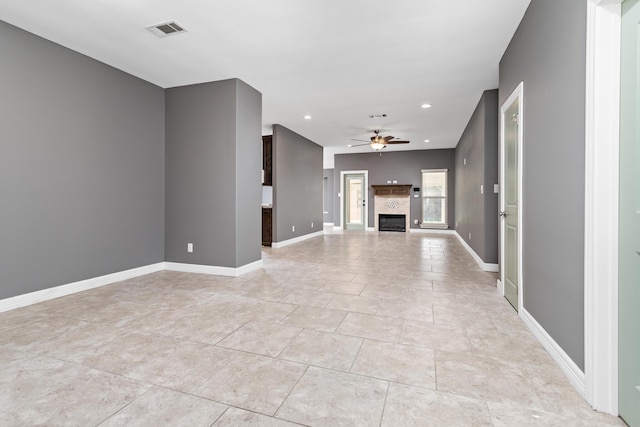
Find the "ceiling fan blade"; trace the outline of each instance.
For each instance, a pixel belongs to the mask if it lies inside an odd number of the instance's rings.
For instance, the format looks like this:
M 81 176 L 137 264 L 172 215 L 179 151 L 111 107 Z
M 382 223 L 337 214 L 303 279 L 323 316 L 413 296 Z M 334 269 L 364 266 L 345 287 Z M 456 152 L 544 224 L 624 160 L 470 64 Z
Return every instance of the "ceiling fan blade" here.
M 395 140 L 393 141 L 387 141 L 386 144 L 403 144 L 410 143 L 410 141 L 407 141 Z
M 370 142 L 366 140 L 356 139 L 349 139 L 352 141 L 365 142 L 369 143 Z
M 384 137 L 383 137 L 387 142 L 395 138 L 394 136 L 386 136 Z
M 361 144 L 349 145 L 349 147 L 351 147 L 368 146 L 372 144 L 369 142 Z

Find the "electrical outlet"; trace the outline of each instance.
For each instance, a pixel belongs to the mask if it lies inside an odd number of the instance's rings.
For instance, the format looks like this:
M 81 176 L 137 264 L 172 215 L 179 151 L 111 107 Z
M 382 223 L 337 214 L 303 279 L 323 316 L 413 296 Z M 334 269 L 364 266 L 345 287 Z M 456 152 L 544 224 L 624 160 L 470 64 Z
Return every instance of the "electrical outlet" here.
M 482 195 L 484 192 L 483 185 L 481 184 L 480 189 Z
M 467 160 L 465 157 L 463 160 L 463 165 L 466 165 L 467 161 Z
M 193 251 L 193 243 L 188 243 L 187 246 L 187 252 L 192 253 Z
M 470 231 L 469 233 L 469 240 L 473 239 L 472 238 L 472 235 Z
M 292 232 L 295 232 L 295 226 L 292 226 Z
M 314 228 L 314 224 L 315 223 L 311 222 L 311 228 Z
M 418 219 L 414 219 L 414 223 L 416 226 L 419 222 L 419 220 Z

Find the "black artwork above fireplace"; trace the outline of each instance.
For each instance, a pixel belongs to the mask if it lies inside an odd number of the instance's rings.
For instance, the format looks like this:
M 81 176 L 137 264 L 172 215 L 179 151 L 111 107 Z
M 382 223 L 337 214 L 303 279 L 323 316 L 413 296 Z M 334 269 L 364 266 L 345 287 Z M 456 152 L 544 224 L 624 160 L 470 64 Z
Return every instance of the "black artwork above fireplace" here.
M 378 229 L 380 231 L 387 231 L 406 232 L 406 216 L 403 214 L 379 214 Z

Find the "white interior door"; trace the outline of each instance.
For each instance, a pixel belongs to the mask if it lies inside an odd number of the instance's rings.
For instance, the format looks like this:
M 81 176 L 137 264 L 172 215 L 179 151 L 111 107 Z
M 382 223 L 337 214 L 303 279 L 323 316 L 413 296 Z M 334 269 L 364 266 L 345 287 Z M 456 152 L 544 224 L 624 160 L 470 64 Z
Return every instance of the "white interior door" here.
M 501 111 L 502 128 L 501 137 L 502 168 L 501 181 L 501 229 L 502 241 L 501 274 L 504 296 L 518 312 L 520 308 L 522 299 L 521 292 L 521 223 L 521 181 L 522 131 L 521 127 L 522 119 L 522 95 L 523 85 L 522 82 L 502 106 Z
M 619 415 L 631 426 L 640 426 L 640 127 L 640 0 L 626 0 L 622 6 L 621 74 L 620 157 L 619 220 L 619 302 L 618 306 L 619 374 Z

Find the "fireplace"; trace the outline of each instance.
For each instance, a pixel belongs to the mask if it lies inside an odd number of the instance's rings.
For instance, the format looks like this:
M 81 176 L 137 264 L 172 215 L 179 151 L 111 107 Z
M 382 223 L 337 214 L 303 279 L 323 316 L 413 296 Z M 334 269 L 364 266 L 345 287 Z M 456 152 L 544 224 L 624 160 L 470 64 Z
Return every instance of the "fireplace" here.
M 406 215 L 402 214 L 379 214 L 378 223 L 378 227 L 379 231 L 387 231 L 406 232 Z
M 384 185 L 372 185 L 374 192 L 374 208 L 375 230 L 382 231 L 389 231 L 408 232 L 410 228 L 410 190 L 413 185 L 405 184 L 388 184 Z M 381 221 L 385 221 L 383 225 Z M 404 221 L 403 225 L 400 221 Z

